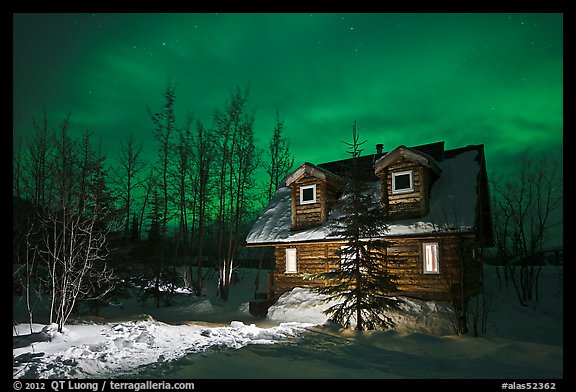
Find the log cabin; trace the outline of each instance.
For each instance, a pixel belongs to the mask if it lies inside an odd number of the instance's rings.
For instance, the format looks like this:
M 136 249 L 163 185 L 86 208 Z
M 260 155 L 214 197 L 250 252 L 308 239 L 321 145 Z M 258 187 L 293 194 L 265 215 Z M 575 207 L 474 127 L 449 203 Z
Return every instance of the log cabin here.
M 482 285 L 482 249 L 493 245 L 493 237 L 488 184 L 483 145 L 469 145 L 465 147 L 446 150 L 442 141 L 434 143 L 411 147 L 401 145 L 388 152 L 383 152 L 383 144 L 377 144 L 375 153 L 357 158 L 362 168 L 362 180 L 367 182 L 379 204 L 386 229 L 381 235 L 389 245 L 386 251 L 387 266 L 397 278 L 398 292 L 390 294 L 426 300 L 448 301 L 463 307 L 470 297 L 480 292 Z M 339 267 L 340 262 L 336 252 L 347 240 L 332 236 L 331 224 L 339 212 L 338 207 L 344 196 L 343 187 L 345 180 L 343 171 L 350 159 L 317 164 L 304 162 L 288 176 L 271 201 L 257 219 L 246 237 L 246 247 L 270 247 L 274 249 L 275 267 L 269 279 L 269 303 L 273 303 L 284 293 L 296 287 L 304 287 L 322 283 L 305 278 L 309 274 L 315 274 Z

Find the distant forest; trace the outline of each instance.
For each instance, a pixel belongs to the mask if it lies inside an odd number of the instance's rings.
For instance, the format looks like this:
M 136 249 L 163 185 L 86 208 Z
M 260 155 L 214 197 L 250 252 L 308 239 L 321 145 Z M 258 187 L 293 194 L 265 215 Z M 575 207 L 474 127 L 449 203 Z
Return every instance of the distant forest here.
M 132 133 L 118 140 L 117 154 L 111 158 L 103 156 L 94 143 L 94 133 L 87 131 L 78 140 L 70 137 L 70 115 L 56 125 L 49 123 L 45 109 L 40 118 L 33 117 L 33 136 L 16 144 L 13 157 L 13 265 L 34 265 L 35 272 L 20 273 L 20 280 L 33 276 L 53 286 L 60 277 L 57 271 L 76 268 L 65 264 L 79 254 L 92 255 L 121 269 L 133 262 L 145 267 L 157 287 L 173 279 L 175 265 L 187 267 L 185 278 L 188 286 L 200 294 L 202 290 L 202 267 L 214 267 L 219 273 L 219 294 L 226 300 L 235 269 L 243 263 L 258 267 L 259 251 L 249 251 L 242 246 L 246 234 L 258 214 L 271 198 L 293 165 L 288 139 L 284 135 L 284 121 L 277 112 L 268 145 L 263 149 L 256 146 L 254 140 L 254 113 L 248 109 L 249 90 L 236 86 L 222 108 L 215 108 L 211 127 L 192 117 L 177 118 L 174 108 L 177 97 L 175 89 L 169 82 L 165 90 L 163 105 L 155 110 L 147 108 L 157 154 L 151 161 L 142 155 L 142 142 Z M 258 181 L 255 174 L 258 167 L 265 168 L 267 183 Z M 91 242 L 98 236 L 100 243 Z

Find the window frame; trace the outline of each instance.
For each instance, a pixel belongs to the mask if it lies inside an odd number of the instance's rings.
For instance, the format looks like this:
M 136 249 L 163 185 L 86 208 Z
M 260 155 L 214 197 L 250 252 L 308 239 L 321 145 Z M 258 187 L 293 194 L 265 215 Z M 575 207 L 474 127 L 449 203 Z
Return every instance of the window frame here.
M 291 247 L 293 248 L 286 248 L 285 251 L 285 273 L 288 274 L 293 274 L 298 273 L 297 254 L 297 248 Z M 293 261 L 289 261 L 289 257 L 293 257 Z M 293 262 L 293 269 L 289 268 Z M 293 254 L 293 256 L 289 256 L 289 254 Z
M 308 185 L 300 186 L 300 203 L 301 205 L 306 204 L 312 204 L 317 202 L 317 193 L 316 184 L 311 184 L 313 185 Z M 311 200 L 304 200 L 304 196 L 303 198 L 305 188 L 306 189 L 312 189 L 313 193 L 313 199 Z
M 404 171 L 394 172 L 392 174 L 392 192 L 393 194 L 397 194 L 413 192 L 414 190 L 413 170 L 402 170 Z M 396 186 L 396 177 L 402 176 L 403 175 L 408 175 L 409 177 L 409 188 L 405 188 L 397 189 Z
M 440 248 L 438 242 L 422 242 L 422 268 L 423 274 L 430 275 L 436 275 L 440 274 Z M 435 251 L 431 252 L 435 259 L 433 264 L 432 262 L 432 269 L 428 269 L 428 252 L 427 247 L 431 247 L 429 246 L 433 246 Z

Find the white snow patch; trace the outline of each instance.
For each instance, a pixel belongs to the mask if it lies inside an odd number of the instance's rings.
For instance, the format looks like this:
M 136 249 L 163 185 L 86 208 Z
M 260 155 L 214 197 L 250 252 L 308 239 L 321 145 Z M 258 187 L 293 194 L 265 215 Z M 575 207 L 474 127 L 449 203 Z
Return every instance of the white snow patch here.
M 451 312 L 445 303 L 403 299 L 403 311 L 391 315 L 398 325 L 393 331 L 360 331 L 342 329 L 330 323 L 323 311 L 330 305 L 307 289 L 297 288 L 287 293 L 272 307 L 266 319 L 250 321 L 235 318 L 253 295 L 253 285 L 249 275 L 231 292 L 238 298 L 225 305 L 213 296 L 199 297 L 182 296 L 169 315 L 171 322 L 181 323 L 175 325 L 140 316 L 135 320 L 116 322 L 104 321 L 100 324 L 68 324 L 60 334 L 54 325 L 32 324 L 32 335 L 28 324 L 15 324 L 13 335 L 13 378 L 108 378 L 112 377 L 209 378 L 289 378 L 294 376 L 306 378 L 413 378 L 522 379 L 526 378 L 559 379 L 563 378 L 563 300 L 562 267 L 546 267 L 541 271 L 538 306 L 525 307 L 519 306 L 512 284 L 507 288 L 496 272 L 496 267 L 484 266 L 487 332 L 482 336 L 473 338 L 472 333 L 458 337 L 451 329 Z M 209 322 L 205 317 L 215 316 L 220 320 L 228 314 L 228 322 Z M 122 310 L 127 314 L 141 315 L 142 307 Z M 208 311 L 200 314 L 187 308 L 193 304 Z M 473 301 L 469 313 L 471 317 L 475 309 Z M 169 314 L 158 310 L 158 315 Z
M 387 314 L 396 325 L 395 330 L 401 332 L 416 332 L 439 336 L 455 334 L 454 325 L 454 316 L 452 308 L 448 303 L 427 301 L 401 297 L 397 298 L 401 303 L 400 310 L 391 310 Z M 289 320 L 293 321 L 320 324 L 330 324 L 329 316 L 323 312 L 338 302 L 326 300 L 329 296 L 318 294 L 309 288 L 297 287 L 292 290 L 283 294 L 275 304 L 269 308 L 267 318 L 273 321 L 283 322 Z
M 127 374 L 141 366 L 158 362 L 171 361 L 192 352 L 202 352 L 212 349 L 237 349 L 250 344 L 271 344 L 296 337 L 313 324 L 297 323 L 283 323 L 273 328 L 261 328 L 253 324 L 247 325 L 239 321 L 232 321 L 228 327 L 211 327 L 196 325 L 170 325 L 156 321 L 139 321 L 99 326 L 91 325 L 70 325 L 67 333 L 54 333 L 54 339 L 50 342 L 39 342 L 34 345 L 34 353 L 39 356 L 33 362 L 24 362 L 19 359 L 29 359 L 30 347 L 17 348 L 13 350 L 14 361 L 13 378 L 43 378 L 92 377 L 96 378 Z M 15 334 L 24 333 L 28 325 L 17 325 Z M 34 325 L 36 329 L 47 329 L 40 325 Z

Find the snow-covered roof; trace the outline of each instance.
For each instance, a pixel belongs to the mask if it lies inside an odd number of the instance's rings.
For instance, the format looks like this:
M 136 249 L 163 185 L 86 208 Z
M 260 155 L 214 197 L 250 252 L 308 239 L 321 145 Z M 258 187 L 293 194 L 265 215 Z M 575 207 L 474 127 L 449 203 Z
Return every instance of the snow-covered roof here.
M 429 214 L 421 218 L 385 221 L 388 225 L 388 230 L 382 232 L 382 237 L 402 236 L 473 230 L 476 224 L 476 213 L 478 178 L 481 168 L 478 159 L 479 150 L 474 148 L 458 150 L 453 156 L 437 163 L 442 173 L 432 186 L 429 200 L 430 204 Z M 318 226 L 302 230 L 292 231 L 291 226 L 291 189 L 287 187 L 280 187 L 274 197 L 252 227 L 246 238 L 247 245 L 332 240 L 339 239 L 329 235 L 334 229 L 333 223 L 339 212 L 338 201 L 331 210 L 326 223 Z M 379 181 L 371 182 L 374 199 L 379 198 Z M 339 200 L 346 196 L 342 195 Z

